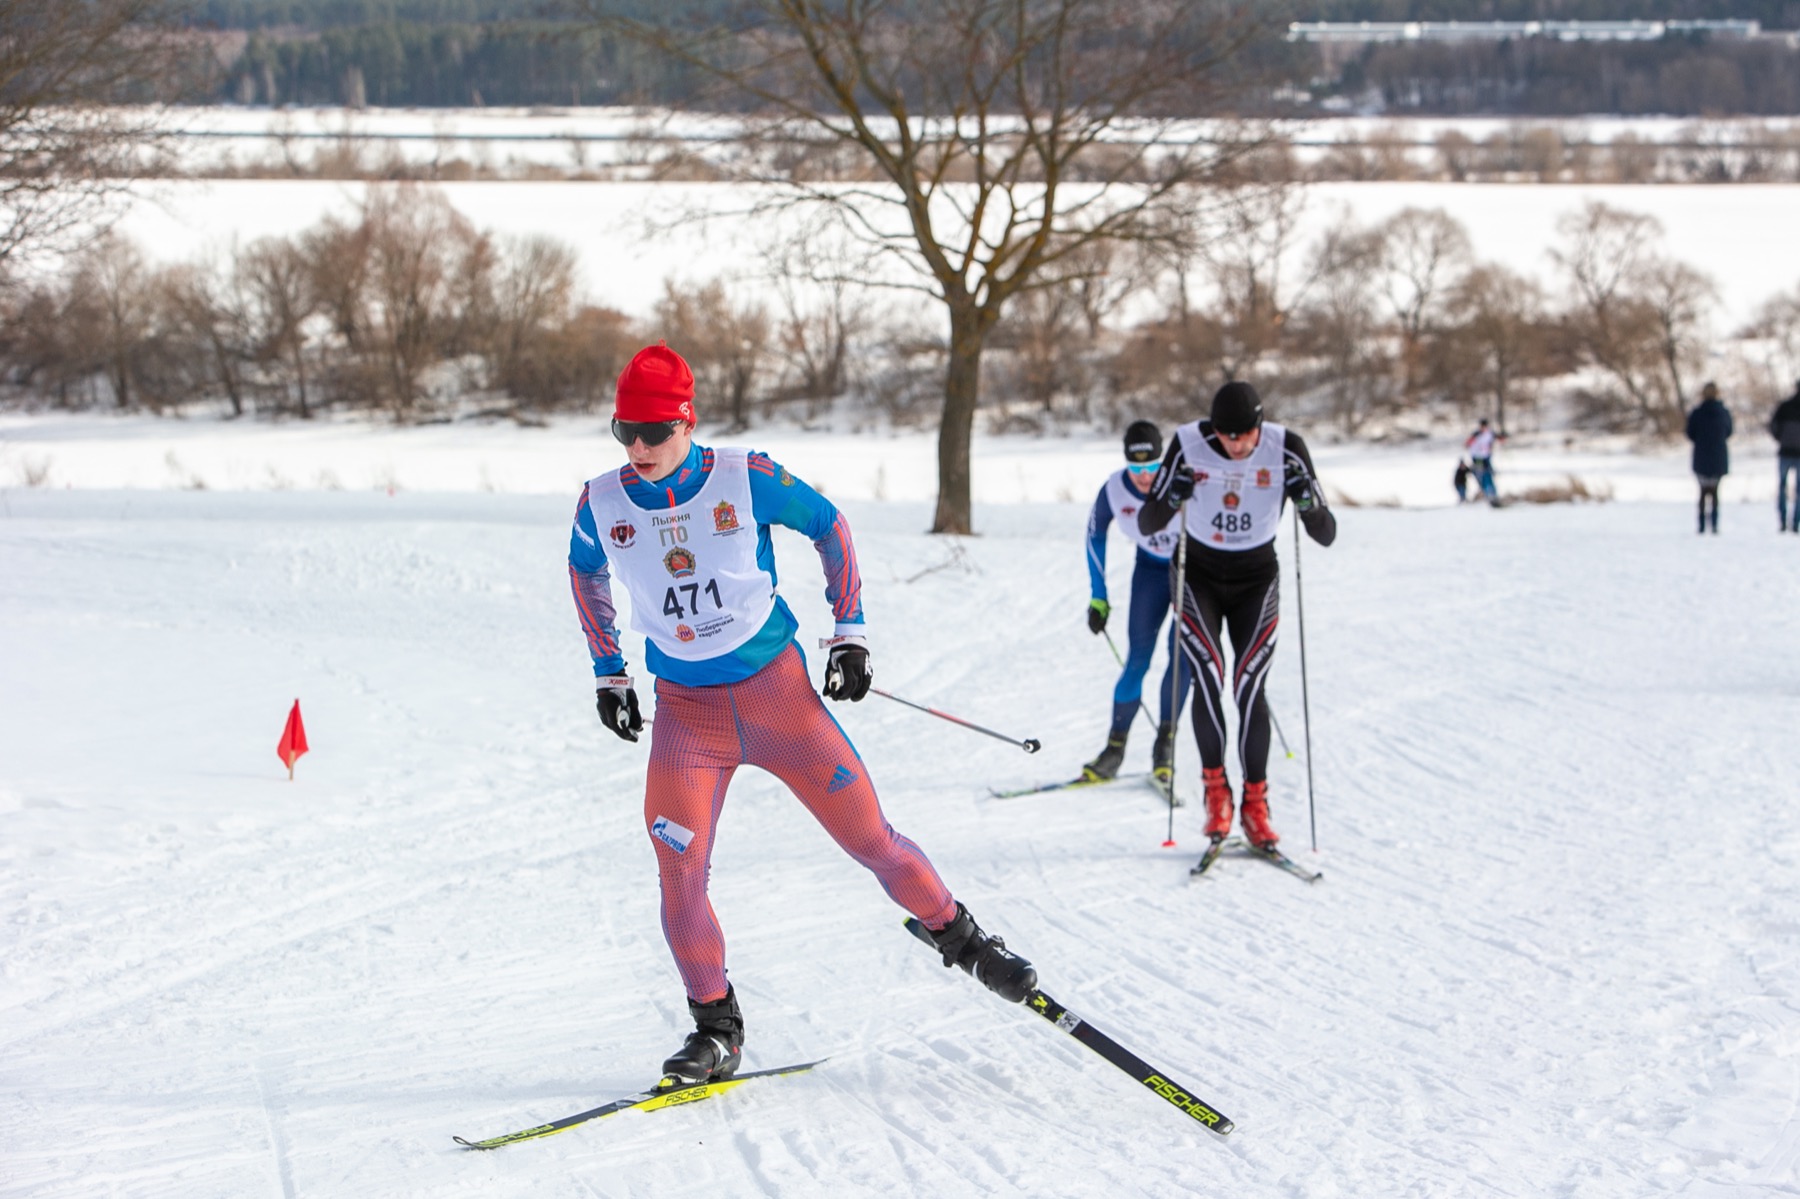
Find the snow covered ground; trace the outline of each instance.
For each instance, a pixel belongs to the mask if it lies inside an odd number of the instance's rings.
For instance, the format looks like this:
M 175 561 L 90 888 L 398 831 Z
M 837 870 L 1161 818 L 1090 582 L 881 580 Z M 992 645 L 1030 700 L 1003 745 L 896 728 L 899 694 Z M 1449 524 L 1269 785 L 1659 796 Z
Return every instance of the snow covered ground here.
M 654 862 L 639 823 L 644 750 L 600 732 L 563 566 L 569 511 L 581 478 L 619 460 L 593 433 L 446 429 L 380 434 L 166 423 L 162 442 L 115 421 L 56 427 L 12 420 L 3 452 L 53 456 L 48 484 L 0 493 L 0 1195 L 43 1197 L 1207 1195 L 1278 1199 L 1396 1196 L 1746 1197 L 1800 1194 L 1800 807 L 1794 782 L 1800 537 L 1779 537 L 1765 497 L 1727 496 L 1720 537 L 1696 539 L 1682 461 L 1635 460 L 1645 502 L 1512 508 L 1340 508 L 1340 543 L 1302 548 L 1318 848 L 1310 844 L 1292 545 L 1271 702 L 1297 757 L 1272 765 L 1275 819 L 1294 855 L 1326 871 L 1315 888 L 1241 858 L 1195 885 L 1185 875 L 1201 844 L 1195 806 L 1177 813 L 1173 850 L 1154 794 L 1132 786 L 1000 802 L 986 788 L 1064 777 L 1099 746 L 1115 667 L 1082 623 L 1084 507 L 1110 460 L 1100 442 L 985 444 L 977 538 L 930 538 L 911 440 L 861 441 L 890 480 L 884 502 L 841 461 L 850 439 L 755 438 L 804 474 L 818 466 L 855 527 L 881 685 L 1045 746 L 1035 757 L 878 698 L 839 708 L 899 828 L 923 844 L 960 898 L 1039 965 L 1045 990 L 1198 1091 L 1238 1123 L 1228 1140 L 1202 1131 L 1068 1038 L 947 970 L 900 930 L 900 914 L 768 775 L 740 773 L 722 827 L 713 888 L 746 1012 L 751 1066 L 830 1057 L 815 1073 L 757 1084 L 697 1106 L 625 1117 L 487 1155 L 452 1145 L 582 1110 L 643 1085 L 686 1028 L 680 985 L 658 931 Z M 1447 487 L 1442 448 L 1415 455 L 1332 449 L 1321 467 L 1333 486 Z M 810 547 L 778 531 L 785 589 L 812 638 L 828 627 Z M 246 475 L 195 491 L 131 475 L 133 455 L 207 471 L 236 454 Z M 290 784 L 273 748 L 296 695 L 314 746 Z M 1115 538 L 1112 579 L 1122 595 L 1130 556 Z M 1198 762 L 1184 743 L 1180 786 L 1191 795 Z M 392 465 L 393 495 L 356 454 Z M 263 489 L 271 462 L 292 489 Z
M 619 452 L 600 418 L 562 418 L 546 429 L 466 423 L 412 427 L 327 420 L 282 423 L 0 412 L 0 487 L 256 490 L 437 491 L 565 495 Z M 1512 437 L 1496 458 L 1502 494 L 1516 495 L 1577 480 L 1595 495 L 1621 500 L 1691 501 L 1696 493 L 1686 443 L 1648 446 L 1632 439 L 1548 432 Z M 755 430 L 748 438 L 838 500 L 927 501 L 937 496 L 934 432 L 833 433 L 774 426 Z M 1105 475 L 1118 466 L 1118 442 L 1113 436 L 978 435 L 973 467 L 974 498 L 986 503 L 1089 502 Z M 1461 448 L 1460 435 L 1394 446 L 1332 443 L 1328 432 L 1303 425 L 1335 502 L 1351 506 L 1437 507 L 1455 503 L 1451 479 Z M 1772 506 L 1775 489 L 1774 444 L 1764 432 L 1770 406 L 1733 396 L 1738 427 L 1731 444 L 1733 470 L 1721 487 L 1725 502 Z M 713 439 L 703 408 L 700 438 Z
M 693 153 L 712 154 L 738 130 L 732 117 L 621 107 L 374 108 L 354 110 L 340 108 L 207 106 L 164 110 L 182 166 L 190 172 L 236 169 L 259 163 L 308 162 L 320 146 L 356 148 L 421 164 L 462 159 L 498 170 L 514 170 L 532 164 L 570 169 L 641 164 L 655 141 L 681 141 Z M 1315 158 L 1320 147 L 1352 142 L 1405 140 L 1425 149 L 1418 158 L 1429 161 L 1431 145 L 1452 130 L 1478 142 L 1531 129 L 1550 129 L 1568 143 L 1608 144 L 1625 135 L 1649 143 L 1705 141 L 1718 144 L 1777 140 L 1800 124 L 1786 117 L 1710 119 L 1596 116 L 1553 118 L 1381 116 L 1275 122 L 1274 128 L 1295 142 L 1301 160 Z M 1198 120 L 1184 127 L 1201 136 L 1216 128 Z

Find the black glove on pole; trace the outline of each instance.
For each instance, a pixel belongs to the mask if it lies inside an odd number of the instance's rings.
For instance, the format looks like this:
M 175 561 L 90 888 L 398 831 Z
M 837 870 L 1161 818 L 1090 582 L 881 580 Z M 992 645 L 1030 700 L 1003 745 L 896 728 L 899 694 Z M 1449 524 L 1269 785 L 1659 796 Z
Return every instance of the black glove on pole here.
M 836 637 L 822 642 L 822 647 L 829 647 L 830 653 L 821 693 L 827 698 L 837 701 L 848 700 L 856 703 L 867 696 L 872 682 L 872 668 L 866 646 L 861 637 Z
M 1191 499 L 1194 491 L 1194 480 L 1191 471 L 1184 469 L 1171 475 L 1163 496 L 1166 502 L 1173 507 L 1178 509 Z
M 1297 462 L 1289 461 L 1285 470 L 1284 491 L 1298 513 L 1308 512 L 1315 506 L 1316 500 L 1311 480 L 1302 466 Z
M 604 725 L 624 741 L 636 742 L 643 727 L 638 698 L 630 678 L 626 676 L 612 676 L 597 679 L 597 710 Z

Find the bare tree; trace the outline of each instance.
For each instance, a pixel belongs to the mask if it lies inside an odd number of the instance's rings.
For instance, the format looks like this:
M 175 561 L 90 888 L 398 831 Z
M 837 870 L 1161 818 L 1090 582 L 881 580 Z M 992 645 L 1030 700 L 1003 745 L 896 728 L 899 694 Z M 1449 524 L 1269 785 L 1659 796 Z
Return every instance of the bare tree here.
M 545 339 L 568 322 L 576 293 L 577 259 L 571 246 L 546 236 L 534 235 L 506 244 L 491 284 L 491 316 L 487 338 L 491 381 L 516 395 L 538 391 L 539 366 L 546 348 Z M 547 397 L 541 393 L 530 397 L 541 403 Z
M 330 322 L 332 333 L 350 351 L 360 353 L 368 332 L 367 291 L 370 266 L 371 227 L 365 220 L 352 224 L 330 215 L 301 236 L 300 244 L 308 267 L 312 291 Z
M 1208 285 L 1209 319 L 1218 325 L 1218 359 L 1214 368 L 1219 383 L 1248 377 L 1279 342 L 1288 315 L 1281 275 L 1307 202 L 1304 191 L 1284 180 L 1267 181 L 1235 181 L 1218 189 L 1218 201 L 1196 253 Z M 1185 283 L 1178 276 L 1182 322 L 1190 325 Z
M 124 186 L 153 167 L 165 133 L 154 107 L 121 107 L 120 101 L 149 102 L 172 98 L 188 79 L 192 58 L 174 33 L 170 0 L 8 0 L 0 5 L 0 272 L 23 253 L 62 251 L 74 236 L 105 222 Z
M 1757 348 L 1765 386 L 1776 395 L 1783 395 L 1800 374 L 1800 285 L 1771 297 L 1761 305 L 1753 321 L 1740 336 L 1753 338 L 1761 343 Z
M 153 320 L 154 302 L 151 269 L 136 244 L 109 232 L 83 250 L 76 263 L 71 292 L 92 297 L 99 317 L 96 326 L 101 367 L 112 390 L 117 408 L 128 409 L 138 401 L 136 391 L 140 352 Z
M 441 355 L 458 310 L 458 299 L 472 254 L 484 253 L 484 237 L 435 190 L 404 184 L 394 188 L 372 189 L 364 211 L 364 223 L 368 228 L 367 318 L 371 335 L 364 345 L 382 401 L 398 420 L 410 418 L 424 398 L 422 372 Z
M 1656 250 L 1662 227 L 1652 216 L 1624 211 L 1593 201 L 1559 221 L 1558 229 L 1567 242 L 1551 252 L 1572 284 L 1576 303 L 1567 318 L 1571 332 L 1590 361 L 1623 393 L 1624 405 L 1639 423 L 1664 434 L 1678 430 L 1685 408 L 1684 366 L 1696 349 L 1712 294 L 1710 281 L 1690 269 L 1668 261 Z M 1604 406 L 1618 406 L 1601 393 L 1590 398 Z
M 726 398 L 732 432 L 741 432 L 751 426 L 751 402 L 768 356 L 771 327 L 769 313 L 759 302 L 734 300 L 720 280 L 713 280 L 689 290 L 672 281 L 665 283 L 665 294 L 656 307 L 656 324 L 680 345 L 691 347 L 700 390 Z
M 1447 296 L 1446 309 L 1451 326 L 1445 331 L 1447 371 L 1453 382 L 1491 400 L 1495 426 L 1506 432 L 1509 406 L 1517 398 L 1523 380 L 1545 374 L 1548 351 L 1545 334 L 1546 308 L 1542 289 L 1536 282 L 1499 265 L 1481 264 L 1464 274 Z
M 312 417 L 305 324 L 320 307 L 312 266 L 301 246 L 284 238 L 265 238 L 251 244 L 237 258 L 237 283 L 245 298 L 253 357 L 268 374 L 277 393 L 277 409 L 286 411 L 291 401 L 295 414 L 304 420 Z
M 1008 302 L 1027 289 L 1069 286 L 1095 268 L 1081 252 L 1092 243 L 1185 237 L 1208 182 L 1252 146 L 1239 134 L 1203 136 L 1178 120 L 1214 112 L 1245 83 L 1227 70 L 1240 49 L 1274 29 L 1279 13 L 1244 0 L 1207 4 L 1120 5 L 1104 0 L 750 0 L 723 22 L 712 5 L 691 5 L 698 34 L 603 13 L 600 0 L 581 0 L 603 29 L 652 48 L 721 82 L 765 117 L 751 123 L 763 146 L 823 141 L 852 147 L 872 182 L 810 184 L 788 176 L 784 197 L 822 206 L 943 306 L 948 323 L 947 361 L 938 440 L 939 495 L 932 529 L 961 534 L 972 531 L 970 451 L 984 349 Z
M 191 263 L 171 268 L 162 275 L 163 302 L 172 320 L 178 322 L 186 331 L 196 351 L 206 362 L 206 370 L 195 373 L 223 389 L 233 417 L 239 417 L 246 413 L 244 371 L 251 354 L 246 306 L 234 272 L 224 272 Z
M 1333 413 L 1346 434 L 1354 434 L 1380 407 L 1391 386 L 1391 364 L 1380 333 L 1378 287 L 1382 256 L 1379 235 L 1372 231 L 1341 226 L 1328 231 L 1312 251 L 1309 273 L 1312 282 L 1307 303 L 1297 316 L 1303 327 L 1299 340 L 1320 364 L 1320 382 L 1331 403 Z
M 1087 385 L 1084 358 L 1091 345 L 1087 323 L 1075 288 L 1029 289 L 1021 293 L 1008 308 L 989 345 L 1007 351 L 1001 362 L 1005 384 L 1002 390 L 1030 401 L 1039 413 L 1050 415 L 1061 397 L 1075 396 L 1077 415 L 1084 420 L 1090 416 L 1091 389 Z
M 84 337 L 83 322 L 73 319 L 71 296 L 66 279 L 44 280 L 22 291 L 7 308 L 5 321 L 0 321 L 0 346 L 4 351 L 8 381 L 35 391 L 62 405 L 73 405 L 79 386 L 92 376 L 92 342 Z
M 1473 258 L 1466 230 L 1444 210 L 1406 207 L 1383 223 L 1376 234 L 1380 250 L 1381 288 L 1396 321 L 1401 338 L 1402 396 L 1407 404 L 1416 401 L 1427 336 L 1450 290 Z
M 855 282 L 848 264 L 856 257 L 849 249 L 814 230 L 804 230 L 795 235 L 779 237 L 764 247 L 763 256 L 781 311 L 774 343 L 792 378 L 792 390 L 807 401 L 809 415 L 846 392 L 853 383 L 852 353 L 857 342 L 869 331 L 874 319 L 863 288 Z
M 1476 144 L 1467 134 L 1456 128 L 1450 128 L 1438 134 L 1434 143 L 1443 175 L 1452 182 L 1467 182 L 1476 171 L 1479 158 Z
M 1719 296 L 1711 277 L 1684 263 L 1664 258 L 1647 265 L 1641 283 L 1644 301 L 1653 319 L 1657 352 L 1667 379 L 1672 402 L 1663 415 L 1663 424 L 1672 432 L 1689 407 L 1687 382 L 1704 361 L 1710 313 Z

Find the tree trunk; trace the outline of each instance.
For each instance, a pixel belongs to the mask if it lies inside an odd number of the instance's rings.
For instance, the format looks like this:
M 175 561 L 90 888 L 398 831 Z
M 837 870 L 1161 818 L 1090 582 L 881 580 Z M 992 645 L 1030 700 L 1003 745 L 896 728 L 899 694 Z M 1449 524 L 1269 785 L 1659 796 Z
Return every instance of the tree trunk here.
M 293 362 L 298 390 L 299 410 L 299 418 L 310 420 L 311 415 L 307 389 L 307 382 L 303 347 L 296 333 L 291 345 Z
M 979 398 L 979 369 L 985 335 L 992 322 L 978 309 L 952 310 L 950 339 L 944 403 L 941 415 L 938 446 L 939 497 L 931 533 L 972 534 L 971 471 L 972 428 Z
M 231 359 L 231 352 L 221 339 L 215 329 L 209 332 L 209 340 L 215 356 L 215 361 L 221 383 L 225 387 L 232 409 L 232 418 L 238 418 L 244 414 L 244 406 L 238 380 Z
M 1506 402 L 1509 389 L 1510 377 L 1506 361 L 1502 358 L 1497 357 L 1495 375 L 1495 426 L 1498 433 L 1504 437 L 1507 431 L 1506 414 Z

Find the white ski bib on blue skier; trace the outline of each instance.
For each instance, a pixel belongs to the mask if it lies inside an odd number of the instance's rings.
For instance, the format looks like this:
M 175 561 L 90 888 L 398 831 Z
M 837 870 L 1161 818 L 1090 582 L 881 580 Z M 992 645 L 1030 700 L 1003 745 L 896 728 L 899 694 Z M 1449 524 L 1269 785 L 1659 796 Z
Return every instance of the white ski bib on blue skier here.
M 1192 499 L 1182 506 L 1183 524 L 1188 534 L 1201 543 L 1228 551 L 1242 551 L 1269 543 L 1275 538 L 1283 501 L 1285 429 L 1276 423 L 1263 422 L 1258 446 L 1248 457 L 1236 461 L 1217 452 L 1199 432 L 1199 421 L 1177 427 L 1176 434 L 1195 483 Z
M 631 598 L 631 625 L 670 658 L 696 662 L 729 653 L 753 638 L 771 615 L 777 598 L 773 578 L 757 563 L 757 533 L 744 448 L 715 449 L 713 468 L 699 491 L 687 502 L 666 510 L 640 509 L 626 494 L 617 470 L 589 481 L 589 501 L 605 553 Z
M 1174 522 L 1151 534 L 1143 534 L 1138 527 L 1137 513 L 1144 503 L 1146 496 L 1134 490 L 1127 480 L 1128 471 L 1122 468 L 1109 477 L 1105 485 L 1107 498 L 1117 525 L 1140 548 L 1153 557 L 1166 560 L 1174 555 L 1180 531 Z

